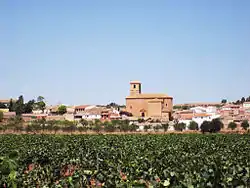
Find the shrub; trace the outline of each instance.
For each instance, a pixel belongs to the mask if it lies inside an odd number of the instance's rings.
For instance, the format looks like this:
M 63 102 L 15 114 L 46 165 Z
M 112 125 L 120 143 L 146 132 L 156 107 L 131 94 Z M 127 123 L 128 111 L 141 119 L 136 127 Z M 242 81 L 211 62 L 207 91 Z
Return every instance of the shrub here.
M 139 126 L 135 124 L 131 124 L 130 126 L 129 124 L 129 131 L 136 131 L 139 127 Z
M 250 127 L 249 126 L 248 120 L 244 120 L 241 124 L 241 127 L 245 130 L 246 130 Z
M 168 123 L 164 123 L 163 125 L 162 123 L 162 126 L 164 130 L 165 133 L 168 129 L 169 127 L 169 124 Z
M 199 130 L 198 122 L 197 124 L 195 121 L 191 121 L 189 124 L 188 128 L 190 129 L 188 130 Z
M 115 130 L 115 126 L 111 123 L 106 123 L 104 126 L 104 130 L 108 132 L 114 132 Z
M 205 121 L 201 124 L 200 129 L 202 132 L 202 133 L 209 132 L 210 132 L 211 123 L 209 121 Z
M 231 128 L 229 129 L 234 130 L 237 126 L 238 125 L 234 122 L 230 122 L 228 126 L 228 128 Z
M 186 124 L 184 123 L 176 123 L 178 124 L 174 124 L 174 129 L 177 131 L 182 131 L 186 128 Z
M 149 125 L 145 125 L 144 128 L 145 132 L 146 132 L 152 127 Z
M 207 132 L 214 133 L 218 132 L 222 129 L 220 128 L 223 128 L 223 123 L 219 120 L 221 119 L 214 119 L 210 122 L 208 121 L 204 121 L 201 126 L 200 128 L 203 133 Z
M 153 127 L 155 132 L 157 132 L 163 127 L 161 125 L 157 125 Z

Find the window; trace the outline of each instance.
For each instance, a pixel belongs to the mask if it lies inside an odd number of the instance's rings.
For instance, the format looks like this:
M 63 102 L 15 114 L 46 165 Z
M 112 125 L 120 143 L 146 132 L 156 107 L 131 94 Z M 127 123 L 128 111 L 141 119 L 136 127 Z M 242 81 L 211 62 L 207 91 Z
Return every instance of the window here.
M 133 86 L 135 90 L 136 86 L 136 85 Z
M 168 106 L 167 102 L 166 104 L 166 108 Z

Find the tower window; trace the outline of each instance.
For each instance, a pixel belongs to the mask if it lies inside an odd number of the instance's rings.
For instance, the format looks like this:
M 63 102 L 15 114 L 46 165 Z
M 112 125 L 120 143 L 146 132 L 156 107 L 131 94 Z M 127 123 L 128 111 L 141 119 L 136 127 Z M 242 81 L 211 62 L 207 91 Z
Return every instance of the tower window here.
M 136 86 L 136 85 L 133 86 L 135 90 Z

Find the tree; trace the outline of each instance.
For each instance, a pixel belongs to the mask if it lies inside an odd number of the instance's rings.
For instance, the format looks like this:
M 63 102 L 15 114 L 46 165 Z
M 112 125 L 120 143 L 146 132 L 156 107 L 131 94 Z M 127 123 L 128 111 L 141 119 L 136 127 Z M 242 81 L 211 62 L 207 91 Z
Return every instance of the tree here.
M 35 101 L 36 100 L 32 100 L 28 101 L 28 102 L 24 104 L 24 113 L 32 113 L 34 107 Z
M 186 124 L 184 123 L 176 123 L 178 124 L 174 124 L 174 129 L 177 131 L 182 131 L 186 128 Z
M 238 100 L 234 103 L 237 105 L 241 104 L 241 102 L 242 101 Z
M 20 96 L 19 97 L 16 103 L 15 104 L 15 109 L 16 115 L 21 115 L 24 111 L 24 100 L 22 95 Z
M 118 108 L 119 106 L 119 105 L 113 102 L 109 103 L 111 104 L 106 105 L 107 108 L 113 107 L 114 108 Z
M 244 120 L 241 124 L 241 127 L 245 130 L 247 130 L 249 128 L 249 124 L 248 120 Z
M 162 123 L 162 126 L 164 130 L 165 133 L 168 129 L 169 127 L 169 124 L 168 123 L 164 123 L 163 125 Z
M 219 120 L 221 119 L 214 119 L 210 122 L 208 121 L 204 121 L 202 124 L 200 128 L 202 132 L 203 133 L 207 132 L 214 133 L 219 132 L 223 127 L 223 123 Z
M 210 129 L 211 125 L 209 121 L 205 121 L 201 124 L 200 129 L 203 134 L 206 132 L 210 132 Z
M 246 101 L 245 97 L 242 97 L 241 100 L 242 105 L 244 102 L 246 102 Z
M 66 113 L 67 111 L 67 107 L 64 105 L 60 105 L 58 108 L 58 114 L 62 115 Z
M 216 118 L 218 119 L 213 119 L 211 122 L 211 127 L 210 132 L 216 133 L 217 132 L 218 132 L 222 129 L 224 125 L 223 124 L 220 120 L 221 119 Z
M 227 99 L 222 99 L 221 103 L 226 104 L 227 103 Z
M 248 98 L 247 96 L 246 102 L 250 102 L 250 95 Z
M 146 132 L 152 127 L 149 125 L 145 125 L 144 128 L 145 132 Z
M 15 110 L 15 105 L 12 99 L 10 99 L 9 106 L 8 107 L 10 112 L 14 112 Z
M 189 124 L 188 128 L 190 129 L 188 130 L 199 130 L 198 122 L 197 124 L 195 121 L 191 121 Z
M 228 126 L 228 128 L 232 129 L 233 131 L 237 126 L 238 125 L 234 122 L 230 122 Z
M 44 97 L 40 96 L 37 98 L 36 107 L 36 109 L 41 110 L 43 113 L 46 107 L 46 105 L 44 101 Z
M 37 98 L 37 102 L 39 102 L 44 101 L 44 97 L 42 96 L 38 96 Z
M 0 122 L 4 121 L 3 120 L 4 115 L 2 111 L 0 111 Z

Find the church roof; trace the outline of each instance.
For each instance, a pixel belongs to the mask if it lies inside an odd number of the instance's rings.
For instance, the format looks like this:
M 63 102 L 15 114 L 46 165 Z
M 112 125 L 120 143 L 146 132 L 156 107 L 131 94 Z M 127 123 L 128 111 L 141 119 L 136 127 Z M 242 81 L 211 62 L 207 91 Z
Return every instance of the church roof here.
M 135 98 L 142 99 L 154 99 L 159 98 L 157 99 L 168 98 L 173 98 L 165 94 L 137 94 L 135 95 L 126 97 L 126 99 L 137 99 Z
M 131 84 L 141 84 L 141 82 L 139 81 L 134 80 L 129 83 Z
M 157 98 L 149 100 L 149 102 L 161 102 L 163 101 Z

